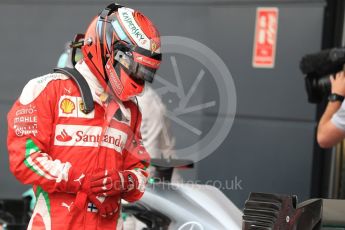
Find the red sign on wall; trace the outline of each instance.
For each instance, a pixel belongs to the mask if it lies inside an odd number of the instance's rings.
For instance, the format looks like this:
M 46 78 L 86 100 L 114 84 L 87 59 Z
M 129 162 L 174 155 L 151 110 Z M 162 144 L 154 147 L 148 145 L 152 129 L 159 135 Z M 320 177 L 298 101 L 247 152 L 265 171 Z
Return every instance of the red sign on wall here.
M 278 20 L 278 8 L 272 7 L 268 8 L 264 8 L 258 7 L 256 14 L 256 23 L 254 44 L 253 59 L 253 67 L 260 68 L 274 68 L 275 62 L 275 57 L 277 40 Z

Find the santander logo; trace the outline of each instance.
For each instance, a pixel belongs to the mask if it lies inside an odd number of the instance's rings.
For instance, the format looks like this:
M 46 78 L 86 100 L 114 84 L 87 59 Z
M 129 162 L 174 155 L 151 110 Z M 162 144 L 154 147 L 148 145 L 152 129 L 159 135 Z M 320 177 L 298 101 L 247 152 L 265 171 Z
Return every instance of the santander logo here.
M 59 141 L 63 142 L 67 142 L 73 139 L 72 138 L 69 134 L 68 136 L 68 134 L 64 128 L 61 132 L 61 134 L 56 136 L 56 139 Z
M 85 133 L 82 131 L 77 131 L 76 133 L 76 137 L 75 141 L 78 142 L 84 142 L 99 143 L 101 136 L 100 134 L 95 135 L 91 134 Z M 103 142 L 105 142 L 114 145 L 118 147 L 122 147 L 122 139 L 121 135 L 115 136 L 113 136 L 105 134 L 103 137 Z
M 100 140 L 101 136 L 102 128 L 98 126 L 93 126 L 71 125 L 60 125 L 62 124 L 56 126 L 54 144 L 58 146 L 81 146 L 98 147 Z M 127 139 L 127 134 L 120 130 L 113 128 L 108 128 L 103 137 L 101 142 L 101 146 L 113 149 L 121 153 L 126 143 Z

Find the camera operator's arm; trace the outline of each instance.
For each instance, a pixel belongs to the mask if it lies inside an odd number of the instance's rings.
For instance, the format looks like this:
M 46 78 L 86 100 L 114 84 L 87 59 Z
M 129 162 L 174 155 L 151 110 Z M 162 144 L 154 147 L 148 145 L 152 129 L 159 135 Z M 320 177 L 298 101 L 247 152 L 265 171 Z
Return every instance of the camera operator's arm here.
M 333 146 L 345 138 L 345 104 L 340 101 L 329 101 L 326 109 L 320 120 L 318 127 L 317 138 L 319 145 L 324 148 L 328 148 Z M 336 94 L 345 97 L 345 76 L 344 71 L 340 71 L 336 75 L 334 79 L 332 75 L 330 78 L 332 86 L 332 94 Z

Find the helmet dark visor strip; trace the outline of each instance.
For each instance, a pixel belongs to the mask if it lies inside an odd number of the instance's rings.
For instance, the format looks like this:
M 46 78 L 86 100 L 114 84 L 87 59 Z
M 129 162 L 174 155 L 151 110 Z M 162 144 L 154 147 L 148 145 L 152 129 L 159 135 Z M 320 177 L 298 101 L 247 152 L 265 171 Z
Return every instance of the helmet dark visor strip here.
M 162 59 L 162 54 L 150 51 L 135 45 L 131 44 L 128 43 L 128 42 L 121 40 L 122 41 L 117 41 L 114 45 L 114 50 L 120 50 L 126 52 L 134 52 L 146 57 L 149 57 L 158 61 L 161 61 Z
M 132 79 L 136 81 L 139 80 L 138 82 L 147 81 L 151 83 L 152 83 L 157 69 L 151 68 L 134 61 L 133 56 L 130 56 L 126 54 L 127 53 L 118 50 L 114 58 L 116 62 L 115 66 L 118 63 L 122 65 L 127 73 Z
M 154 69 L 158 69 L 160 65 L 161 61 L 159 60 L 154 59 L 150 57 L 145 56 L 135 52 L 132 52 L 133 57 L 135 62 L 137 62 L 147 67 Z
M 154 59 L 160 61 L 162 60 L 162 54 L 153 52 L 150 51 L 142 48 L 138 46 L 135 46 L 131 47 L 132 50 L 133 51 L 147 57 L 153 58 Z

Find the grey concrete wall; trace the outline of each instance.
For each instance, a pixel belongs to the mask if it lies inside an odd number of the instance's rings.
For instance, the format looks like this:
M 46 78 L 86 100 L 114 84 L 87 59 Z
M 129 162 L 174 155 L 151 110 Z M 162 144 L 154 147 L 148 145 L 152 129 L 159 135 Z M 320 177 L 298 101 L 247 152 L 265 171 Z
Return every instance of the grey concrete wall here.
M 237 93 L 237 112 L 233 128 L 225 141 L 214 154 L 197 164 L 193 177 L 202 181 L 219 180 L 223 182 L 237 177 L 242 180 L 243 190 L 236 191 L 225 189 L 224 191 L 238 206 L 242 206 L 250 191 L 293 193 L 299 195 L 302 200 L 308 198 L 311 180 L 312 151 L 315 108 L 307 103 L 302 76 L 298 70 L 298 62 L 302 54 L 320 49 L 323 12 L 323 1 L 272 1 L 203 1 L 199 0 L 187 1 L 128 1 L 128 6 L 140 9 L 156 23 L 162 35 L 185 36 L 203 43 L 216 52 L 224 61 L 232 73 Z M 66 40 L 71 39 L 75 33 L 84 31 L 91 18 L 106 5 L 107 1 L 48 1 L 31 0 L 27 1 L 0 1 L 0 27 L 1 31 L 0 54 L 1 75 L 0 82 L 0 116 L 1 128 L 0 167 L 2 171 L 0 179 L 0 197 L 18 197 L 25 188 L 17 182 L 8 169 L 8 160 L 6 146 L 6 114 L 26 82 L 33 77 L 42 75 L 52 70 Z M 272 69 L 253 69 L 251 65 L 255 23 L 255 11 L 257 6 L 276 6 L 280 9 L 276 66 Z M 217 112 L 211 109 L 205 113 L 185 118 L 201 127 L 211 126 Z M 188 66 L 182 67 L 185 85 L 190 86 L 193 81 L 189 76 L 197 76 L 196 63 L 186 61 L 177 55 L 177 62 Z M 179 136 L 178 145 L 185 145 L 195 137 L 187 133 L 180 132 L 179 127 L 174 126 L 174 133 Z M 218 95 L 206 83 L 193 101 L 203 101 L 205 94 Z M 160 75 L 167 76 L 167 80 L 173 80 L 168 66 L 162 68 Z M 230 119 L 225 114 L 224 119 Z
M 234 78 L 238 99 L 238 108 L 234 126 L 224 144 L 210 157 L 199 164 L 199 176 L 205 180 L 211 179 L 223 181 L 237 177 L 242 180 L 242 190 L 223 189 L 224 191 L 237 205 L 242 206 L 250 191 L 296 194 L 302 200 L 309 198 L 311 178 L 312 155 L 315 123 L 314 118 L 315 108 L 306 102 L 306 95 L 304 88 L 303 78 L 298 69 L 298 63 L 302 54 L 320 49 L 323 7 L 319 4 L 301 5 L 275 4 L 279 9 L 279 21 L 276 65 L 274 69 L 252 69 L 251 64 L 255 17 L 255 10 L 257 5 L 245 7 L 237 6 L 212 7 L 211 17 L 215 25 L 221 21 L 226 21 L 228 30 L 220 30 L 215 26 L 211 26 L 213 34 L 218 34 L 211 46 L 228 64 Z M 202 168 L 217 168 L 219 172 L 213 173 Z M 227 46 L 219 46 L 226 41 L 230 41 Z

